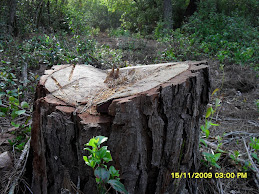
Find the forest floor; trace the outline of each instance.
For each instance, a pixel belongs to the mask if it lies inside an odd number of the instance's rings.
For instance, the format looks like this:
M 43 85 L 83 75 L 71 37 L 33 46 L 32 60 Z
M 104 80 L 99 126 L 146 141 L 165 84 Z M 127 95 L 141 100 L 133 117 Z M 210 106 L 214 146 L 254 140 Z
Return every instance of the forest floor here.
M 202 145 L 200 151 L 215 152 L 220 143 L 220 149 L 224 151 L 217 163 L 221 168 L 217 169 L 201 165 L 200 172 L 217 172 L 232 173 L 243 172 L 243 167 L 249 164 L 248 154 L 251 155 L 251 149 L 246 151 L 245 144 L 248 146 L 253 137 L 259 138 L 259 112 L 255 104 L 255 100 L 259 98 L 259 84 L 258 73 L 248 67 L 232 64 L 225 65 L 224 70 L 220 70 L 219 66 L 219 62 L 211 59 L 203 59 L 207 60 L 210 68 L 211 86 L 211 94 L 216 88 L 220 88 L 220 91 L 210 99 L 210 105 L 215 105 L 215 97 L 221 99 L 221 105 L 213 116 L 212 121 L 220 126 L 213 126 L 210 130 L 209 138 L 201 137 L 207 141 L 207 146 Z M 126 37 L 110 37 L 104 33 L 95 37 L 98 45 L 107 45 L 113 49 L 121 49 L 123 52 L 122 60 L 128 65 L 151 64 L 165 62 L 158 59 L 158 55 L 167 47 L 167 43 L 160 43 L 154 40 L 141 39 Z M 198 180 L 199 184 L 199 193 L 229 193 L 233 194 L 242 193 L 258 193 L 259 182 L 255 182 L 255 174 L 248 167 L 247 178 L 204 179 Z M 2 152 L 7 150 L 14 153 L 13 147 L 8 144 L 8 139 L 15 138 L 10 132 L 14 129 L 8 125 L 8 121 L 1 119 L 1 125 L 5 127 L 4 133 L 0 133 L 0 151 Z M 230 154 L 233 154 L 238 152 L 238 159 L 241 159 L 243 162 L 236 163 L 233 159 L 229 158 Z M 43 75 L 44 68 L 36 71 L 39 75 Z M 2 177 L 1 182 L 9 182 Z M 14 157 L 18 160 L 18 154 Z

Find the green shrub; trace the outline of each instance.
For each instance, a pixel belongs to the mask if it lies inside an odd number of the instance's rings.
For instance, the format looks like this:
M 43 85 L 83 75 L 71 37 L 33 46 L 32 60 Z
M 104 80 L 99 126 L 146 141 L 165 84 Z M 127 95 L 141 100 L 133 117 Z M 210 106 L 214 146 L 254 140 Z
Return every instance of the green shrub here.
M 108 193 L 111 187 L 112 188 L 117 192 L 123 193 L 127 194 L 128 193 L 124 186 L 120 181 L 119 174 L 119 170 L 116 170 L 114 166 L 106 167 L 108 166 L 104 163 L 107 163 L 113 160 L 112 159 L 110 152 L 107 148 L 107 146 L 102 146 L 100 145 L 108 140 L 108 138 L 103 136 L 97 136 L 90 139 L 90 140 L 86 145 L 85 143 L 86 148 L 83 150 L 88 150 L 90 154 L 89 154 L 88 158 L 87 156 L 83 156 L 85 163 L 89 166 L 94 169 L 94 174 L 96 178 L 97 188 L 99 193 L 102 194 Z M 110 184 L 110 188 L 105 187 Z M 91 149 L 87 147 L 92 147 L 92 149 Z

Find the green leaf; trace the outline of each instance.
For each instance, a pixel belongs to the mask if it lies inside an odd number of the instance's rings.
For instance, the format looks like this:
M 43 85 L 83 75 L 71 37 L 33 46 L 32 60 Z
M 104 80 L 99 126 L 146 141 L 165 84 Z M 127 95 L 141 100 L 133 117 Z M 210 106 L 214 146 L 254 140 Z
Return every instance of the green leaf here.
M 119 177 L 119 170 L 116 170 L 114 166 L 110 166 L 109 171 L 112 177 Z
M 87 157 L 85 156 L 83 156 L 83 158 L 85 162 L 89 162 Z
M 96 152 L 96 156 L 101 159 L 105 158 L 106 156 L 107 151 L 108 153 L 107 146 L 104 146 L 102 147 Z
M 21 110 L 14 112 L 18 115 L 24 114 L 26 111 L 27 110 Z
M 101 159 L 96 157 L 92 157 L 91 159 L 97 164 L 101 164 Z
M 108 140 L 108 138 L 104 136 L 96 136 L 95 139 L 99 139 L 98 143 L 97 144 L 98 146 L 104 142 Z
M 225 151 L 219 148 L 217 148 L 217 151 L 223 153 L 225 153 Z
M 208 138 L 210 133 L 210 132 L 207 128 L 205 131 L 206 138 Z
M 203 140 L 205 139 L 200 139 L 201 144 L 202 142 L 207 148 L 207 145 L 205 141 Z
M 0 111 L 6 114 L 7 114 L 8 110 L 8 108 L 6 107 L 0 107 Z
M 234 155 L 232 153 L 230 156 L 231 160 L 232 158 L 235 162 L 236 160 L 236 159 Z
M 29 104 L 27 102 L 23 101 L 22 103 L 21 101 L 21 107 L 24 108 L 29 108 Z
M 20 125 L 21 124 L 17 124 L 12 121 L 11 124 L 13 126 L 18 128 Z
M 112 158 L 109 150 L 107 150 L 105 157 L 103 159 L 104 161 L 108 163 L 108 162 L 112 161 Z
M 207 152 L 202 152 L 202 153 L 206 158 L 210 158 L 212 154 L 211 154 Z
M 97 178 L 99 178 L 105 183 L 107 183 L 110 177 L 110 173 L 107 169 L 99 167 L 95 169 L 94 174 Z
M 219 88 L 217 88 L 213 91 L 212 95 L 214 95 L 218 90 L 219 92 Z
M 90 157 L 88 158 L 85 156 L 83 156 L 83 160 L 84 159 L 86 164 L 91 167 L 94 168 L 96 166 L 96 162 L 91 158 Z
M 92 155 L 94 152 L 95 151 L 87 147 L 83 149 L 86 150 L 88 150 Z
M 5 117 L 7 115 L 3 112 L 0 112 L 0 117 Z
M 128 193 L 124 186 L 119 180 L 112 179 L 107 182 L 112 186 L 113 190 L 114 189 L 118 192 L 126 194 L 128 194 Z
M 235 156 L 236 158 L 240 155 L 239 151 L 234 151 Z
M 255 138 L 251 138 L 251 143 L 249 144 L 253 149 L 258 150 L 259 148 L 259 139 L 258 139 L 254 137 Z
M 97 146 L 97 144 L 99 140 L 94 138 L 91 138 L 89 142 L 86 144 L 84 145 L 86 146 L 90 146 L 94 148 L 98 147 Z
M 214 157 L 215 161 L 218 161 L 219 157 L 220 159 L 221 153 L 216 153 L 218 154 L 214 154 Z
M 259 164 L 259 159 L 256 153 L 252 153 L 251 156 L 256 159 Z
M 15 119 L 18 115 L 16 113 L 17 110 L 18 112 L 17 108 L 13 107 L 15 108 L 13 109 L 11 115 L 12 119 Z
M 16 98 L 12 96 L 9 97 L 9 102 L 10 102 L 18 106 L 19 104 L 19 100 Z
M 96 183 L 100 183 L 101 181 L 101 179 L 100 178 L 96 178 Z
M 205 126 L 203 125 L 200 126 L 201 130 L 205 133 L 207 139 L 209 136 L 210 132 L 207 128 L 208 124 L 208 121 L 206 121 Z
M 210 125 L 215 126 L 219 126 L 219 124 L 215 124 L 211 122 L 210 121 Z
M 211 164 L 219 169 L 221 168 L 217 163 L 213 163 Z
M 208 107 L 205 118 L 211 117 L 210 116 L 213 112 L 213 108 L 212 107 Z
M 209 129 L 211 127 L 211 123 L 213 122 L 207 121 L 205 123 L 205 129 Z
M 12 146 L 16 143 L 12 141 L 13 140 L 8 139 L 9 144 Z

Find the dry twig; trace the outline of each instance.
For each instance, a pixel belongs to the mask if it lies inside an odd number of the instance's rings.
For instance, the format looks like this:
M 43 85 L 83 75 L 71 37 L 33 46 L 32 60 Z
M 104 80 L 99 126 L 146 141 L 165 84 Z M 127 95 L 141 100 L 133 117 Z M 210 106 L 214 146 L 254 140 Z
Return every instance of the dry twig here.
M 257 180 L 254 182 L 258 183 L 256 184 L 259 190 L 258 179 L 259 181 L 259 171 L 252 158 L 249 151 L 245 141 L 244 138 L 242 138 L 243 140 L 244 145 L 248 155 L 249 161 L 250 159 L 251 164 L 254 169 L 254 171 L 256 175 Z
M 19 159 L 15 165 L 15 172 L 13 176 L 10 179 L 5 189 L 5 193 L 7 193 L 7 192 L 10 187 L 9 194 L 13 194 L 16 186 L 17 186 L 19 180 L 23 173 L 25 169 L 25 168 L 29 153 L 30 143 L 31 137 L 27 142 L 25 146 Z M 14 176 L 14 180 L 13 178 Z

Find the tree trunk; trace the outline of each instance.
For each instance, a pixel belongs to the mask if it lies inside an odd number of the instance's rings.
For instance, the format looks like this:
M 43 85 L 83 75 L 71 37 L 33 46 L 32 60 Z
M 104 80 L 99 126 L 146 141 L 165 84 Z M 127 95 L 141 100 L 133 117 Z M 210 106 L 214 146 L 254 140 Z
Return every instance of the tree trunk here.
M 44 0 L 39 0 L 36 11 L 35 20 L 36 24 L 36 28 L 38 29 L 40 24 L 42 13 L 44 5 Z
M 187 8 L 186 9 L 184 16 L 187 17 L 192 16 L 190 15 L 194 15 L 193 14 L 197 9 L 197 5 L 198 1 L 196 0 L 190 0 L 190 1 Z
M 81 191 L 85 193 L 96 193 L 96 185 L 93 170 L 84 163 L 83 156 L 88 154 L 83 150 L 85 145 L 93 136 L 102 135 L 109 138 L 107 144 L 113 159 L 111 163 L 116 169 L 120 170 L 120 177 L 126 188 L 131 194 L 156 193 L 197 193 L 197 183 L 195 179 L 184 178 L 180 179 L 172 179 L 171 172 L 197 172 L 199 165 L 199 154 L 198 150 L 200 129 L 199 128 L 199 120 L 202 116 L 209 99 L 209 89 L 210 85 L 208 67 L 206 62 L 182 62 L 123 68 L 117 71 L 113 70 L 107 73 L 91 66 L 81 65 L 72 65 L 54 66 L 52 70 L 46 70 L 37 87 L 33 116 L 31 150 L 33 154 L 33 168 L 32 189 L 34 193 L 60 193 L 68 189 L 72 194 Z M 80 185 L 77 190 L 76 186 L 80 181 Z
M 9 13 L 8 26 L 8 30 L 11 35 L 16 36 L 18 35 L 18 30 L 16 20 L 16 0 L 10 0 L 9 3 Z
M 163 9 L 164 18 L 165 26 L 168 29 L 172 29 L 173 27 L 172 9 L 172 0 L 164 0 Z

